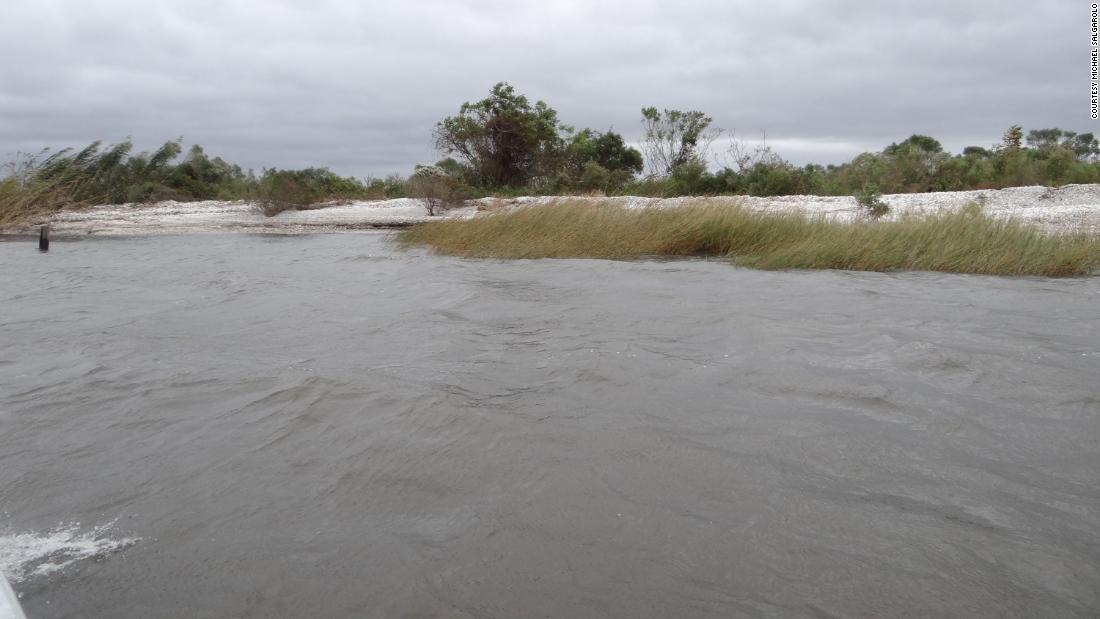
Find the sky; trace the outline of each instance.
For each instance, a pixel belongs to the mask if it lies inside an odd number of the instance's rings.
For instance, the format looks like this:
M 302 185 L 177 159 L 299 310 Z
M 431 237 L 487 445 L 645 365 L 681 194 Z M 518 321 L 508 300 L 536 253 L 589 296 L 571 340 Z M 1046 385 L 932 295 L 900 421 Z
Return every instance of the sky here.
M 431 129 L 465 102 L 483 99 L 495 83 L 505 81 L 532 100 L 545 100 L 570 126 L 616 131 L 635 144 L 642 138 L 640 108 L 698 109 L 750 146 L 764 134 L 776 153 L 797 164 L 842 162 L 918 133 L 933 136 L 955 153 L 967 145 L 991 146 L 1012 123 L 1028 129 L 1050 127 L 1100 132 L 1089 111 L 1089 4 L 1070 0 L 869 2 L 858 0 L 773 1 L 695 0 L 572 1 L 436 0 L 427 1 L 275 0 L 3 0 L 0 25 L 0 161 L 10 161 L 16 153 L 132 139 L 139 151 L 179 138 L 249 169 L 323 166 L 358 178 L 410 173 L 415 164 L 438 160 Z M 719 165 L 728 143 L 716 142 L 710 151 Z

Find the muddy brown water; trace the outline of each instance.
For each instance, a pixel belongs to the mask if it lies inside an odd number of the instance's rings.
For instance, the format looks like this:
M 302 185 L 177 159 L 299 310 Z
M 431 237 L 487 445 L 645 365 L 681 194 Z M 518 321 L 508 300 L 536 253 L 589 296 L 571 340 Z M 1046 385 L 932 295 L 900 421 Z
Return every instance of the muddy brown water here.
M 30 241 L 0 243 L 0 565 L 21 595 L 29 617 L 868 617 L 873 616 L 1094 617 L 1100 614 L 1100 279 L 996 278 L 923 273 L 759 272 L 716 261 L 474 261 L 400 249 L 385 233 L 306 236 L 179 236 L 54 242 L 45 255 Z

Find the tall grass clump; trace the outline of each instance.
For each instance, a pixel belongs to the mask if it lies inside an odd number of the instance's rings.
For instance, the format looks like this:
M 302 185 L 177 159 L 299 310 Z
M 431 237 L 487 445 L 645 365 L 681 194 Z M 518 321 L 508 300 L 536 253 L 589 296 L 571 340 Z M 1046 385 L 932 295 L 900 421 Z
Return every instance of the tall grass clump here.
M 4 175 L 0 180 L 0 225 L 7 225 L 37 218 L 79 201 L 78 195 L 89 193 L 88 179 L 72 171 L 79 166 L 94 171 L 86 175 L 103 174 L 94 150 L 86 149 L 70 156 L 64 151 L 51 155 L 44 151 L 35 155 L 20 154 L 16 160 L 5 165 Z
M 733 258 L 738 265 L 764 269 L 834 269 L 876 271 L 910 270 L 1002 275 L 1075 276 L 1091 274 L 1100 264 L 1100 237 L 1083 234 L 1047 234 L 1014 220 L 990 217 L 976 203 L 955 211 L 926 214 L 906 214 L 892 220 L 863 220 L 849 223 L 792 213 L 761 213 L 735 206 L 692 205 L 669 208 L 627 209 L 619 206 L 562 200 L 546 206 L 522 208 L 468 220 L 448 220 L 423 223 L 400 233 L 401 243 L 427 245 L 440 253 L 465 257 L 634 259 L 652 256 L 717 256 Z

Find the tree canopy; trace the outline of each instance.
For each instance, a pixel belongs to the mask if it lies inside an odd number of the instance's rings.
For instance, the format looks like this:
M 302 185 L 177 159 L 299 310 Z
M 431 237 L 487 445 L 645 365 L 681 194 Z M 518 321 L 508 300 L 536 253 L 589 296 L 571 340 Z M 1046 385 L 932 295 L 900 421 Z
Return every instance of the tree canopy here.
M 640 151 L 627 145 L 621 135 L 611 131 L 602 133 L 589 129 L 584 129 L 573 136 L 567 148 L 570 159 L 574 166 L 579 169 L 589 162 L 594 162 L 610 172 L 625 171 L 632 174 L 641 172 L 643 168 L 643 157 Z
M 541 100 L 532 105 L 525 96 L 517 94 L 511 85 L 501 81 L 492 88 L 489 96 L 481 101 L 463 103 L 457 116 L 447 117 L 436 125 L 434 135 L 437 147 L 448 154 L 455 154 L 466 161 L 477 184 L 487 187 L 517 187 L 526 185 L 538 178 L 548 176 L 553 170 L 555 160 L 561 156 L 564 142 L 561 134 L 568 129 L 559 123 L 556 111 Z

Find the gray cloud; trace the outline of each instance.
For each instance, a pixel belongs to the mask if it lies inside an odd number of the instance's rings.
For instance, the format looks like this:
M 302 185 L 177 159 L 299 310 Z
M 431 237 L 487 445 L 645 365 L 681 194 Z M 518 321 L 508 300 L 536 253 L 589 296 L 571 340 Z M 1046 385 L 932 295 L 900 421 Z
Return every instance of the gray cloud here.
M 436 160 L 429 131 L 464 101 L 482 98 L 496 81 L 509 81 L 530 98 L 547 100 L 569 124 L 617 130 L 633 141 L 640 137 L 639 108 L 648 105 L 705 110 L 718 125 L 754 138 L 762 128 L 779 153 L 797 162 L 838 162 L 917 132 L 935 136 L 951 148 L 995 142 L 1009 124 L 1093 131 L 1088 115 L 1088 5 L 1070 1 L 871 3 L 845 0 L 739 3 L 716 0 L 607 2 L 486 0 L 406 2 L 149 1 L 7 0 L 0 31 L 0 155 L 130 137 L 146 150 L 177 136 L 246 167 L 324 165 L 356 177 L 409 171 L 414 163 Z

